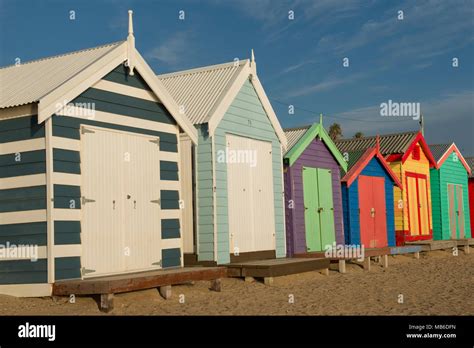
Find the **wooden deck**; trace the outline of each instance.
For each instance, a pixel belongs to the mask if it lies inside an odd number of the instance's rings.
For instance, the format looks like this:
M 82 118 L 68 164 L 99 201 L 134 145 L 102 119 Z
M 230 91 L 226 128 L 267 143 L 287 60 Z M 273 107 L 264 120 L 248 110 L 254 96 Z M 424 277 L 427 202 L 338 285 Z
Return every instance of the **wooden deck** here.
M 171 295 L 171 286 L 181 284 L 197 281 L 211 281 L 211 290 L 217 291 L 221 291 L 221 278 L 227 277 L 227 269 L 224 267 L 186 267 L 182 268 L 170 269 L 163 270 L 142 272 L 92 278 L 80 280 L 72 280 L 58 281 L 53 284 L 52 296 L 87 295 L 101 295 L 100 309 L 107 312 L 113 309 L 113 294 L 147 289 L 154 288 L 158 288 L 162 296 L 167 300 Z
M 390 253 L 390 247 L 385 247 L 383 248 L 370 248 L 364 249 L 364 259 L 362 265 L 365 270 L 370 271 L 371 265 L 371 258 L 376 258 L 378 263 L 382 263 L 383 267 L 386 268 L 388 267 L 388 256 Z M 357 260 L 360 258 L 355 255 L 353 256 L 331 257 L 327 258 L 331 262 L 338 262 L 338 269 L 340 273 L 346 273 L 346 262 L 358 263 L 353 260 Z M 297 258 L 307 259 L 314 258 L 326 258 L 325 253 L 326 252 L 309 252 L 307 253 L 295 254 L 294 257 Z
M 430 251 L 447 249 L 451 249 L 459 247 L 463 247 L 465 253 L 469 253 L 470 245 L 474 245 L 474 241 L 473 237 L 468 239 L 436 240 L 427 240 L 423 241 L 407 242 L 406 244 L 410 246 L 420 246 L 422 251 Z
M 239 262 L 232 263 L 225 265 L 227 268 L 227 273 L 229 277 L 260 278 L 264 279 L 265 284 L 270 285 L 273 281 L 273 277 L 277 277 L 287 275 L 319 270 L 328 275 L 330 260 L 325 258 L 310 258 L 306 259 L 300 258 L 277 258 L 275 259 L 269 259 L 253 261 Z

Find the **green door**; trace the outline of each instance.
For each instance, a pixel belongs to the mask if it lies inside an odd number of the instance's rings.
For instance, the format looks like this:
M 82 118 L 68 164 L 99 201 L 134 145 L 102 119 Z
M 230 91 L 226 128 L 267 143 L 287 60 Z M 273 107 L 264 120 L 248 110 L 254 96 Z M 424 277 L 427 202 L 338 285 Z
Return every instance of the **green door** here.
M 320 208 L 318 209 L 320 210 L 319 217 L 320 217 L 321 241 L 322 250 L 325 250 L 326 245 L 331 245 L 335 240 L 334 212 L 333 199 L 332 180 L 331 171 L 326 169 L 317 169 L 318 177 L 318 187 Z
M 303 167 L 303 178 L 305 230 L 306 238 L 307 251 L 323 251 L 326 245 L 330 245 L 335 241 L 333 200 L 331 171 L 326 169 Z
M 318 210 L 319 208 L 318 181 L 317 183 L 317 168 L 303 167 L 303 180 L 304 202 L 304 208 L 305 228 L 307 251 L 317 251 L 321 250 L 320 225 Z

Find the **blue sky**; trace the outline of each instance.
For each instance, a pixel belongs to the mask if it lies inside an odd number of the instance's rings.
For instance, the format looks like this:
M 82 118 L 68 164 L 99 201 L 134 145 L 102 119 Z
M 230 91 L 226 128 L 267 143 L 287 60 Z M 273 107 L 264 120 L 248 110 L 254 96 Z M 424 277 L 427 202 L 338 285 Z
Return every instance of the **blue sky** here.
M 137 48 L 156 72 L 161 73 L 231 61 L 235 58 L 248 58 L 252 47 L 255 51 L 258 74 L 283 126 L 289 127 L 307 124 L 317 120 L 320 112 L 325 115 L 324 124 L 340 123 L 345 137 L 350 137 L 358 130 L 368 135 L 418 129 L 418 123 L 408 117 L 380 117 L 380 104 L 389 100 L 400 102 L 419 102 L 425 118 L 425 134 L 429 143 L 456 142 L 465 155 L 474 155 L 474 0 L 468 1 L 385 1 L 327 0 L 311 1 L 255 0 L 163 1 L 151 0 L 133 1 L 117 0 L 51 1 L 0 0 L 0 66 L 11 65 L 18 56 L 23 62 L 30 60 L 126 39 L 127 32 L 127 9 L 134 9 L 134 23 Z M 75 10 L 76 20 L 69 20 L 69 10 Z M 452 67 L 452 58 L 459 58 L 459 67 Z M 296 107 L 294 115 L 287 113 L 290 104 Z M 178 18 L 179 10 L 185 11 L 185 21 Z M 349 58 L 349 67 L 342 66 L 344 57 Z M 398 11 L 403 11 L 404 20 L 398 20 Z M 288 11 L 294 11 L 294 20 L 288 18 Z

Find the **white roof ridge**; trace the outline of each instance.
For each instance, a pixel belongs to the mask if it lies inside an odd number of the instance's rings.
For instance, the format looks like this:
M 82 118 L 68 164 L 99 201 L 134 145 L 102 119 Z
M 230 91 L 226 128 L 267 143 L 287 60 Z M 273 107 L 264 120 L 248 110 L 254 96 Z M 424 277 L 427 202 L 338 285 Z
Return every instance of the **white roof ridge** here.
M 1 67 L 0 66 L 0 70 L 17 67 L 39 62 L 52 59 L 58 58 L 66 56 L 94 50 L 104 48 L 108 46 L 113 47 L 115 47 L 127 41 L 123 40 L 120 40 L 122 41 L 118 41 L 101 45 L 93 47 L 87 48 L 55 55 L 36 59 L 30 61 L 24 62 L 18 65 L 14 64 L 9 65 Z
M 177 71 L 163 74 L 159 74 L 156 76 L 160 79 L 163 79 L 171 77 L 197 73 L 207 71 L 215 70 L 223 68 L 226 68 L 230 66 L 234 66 L 235 65 L 235 61 L 231 61 L 233 62 L 229 62 L 223 63 L 207 66 L 198 67 L 184 70 Z M 242 59 L 244 60 L 239 60 L 239 64 L 234 68 L 238 68 L 243 66 L 249 62 L 249 59 Z

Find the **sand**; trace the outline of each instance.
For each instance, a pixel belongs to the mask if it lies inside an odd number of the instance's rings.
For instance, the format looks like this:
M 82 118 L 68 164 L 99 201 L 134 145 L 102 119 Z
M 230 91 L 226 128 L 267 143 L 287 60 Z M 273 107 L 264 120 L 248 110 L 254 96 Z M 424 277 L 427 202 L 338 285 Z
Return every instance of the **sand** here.
M 109 314 L 100 313 L 94 298 L 88 297 L 78 297 L 74 304 L 68 302 L 68 298 L 17 298 L 0 295 L 0 315 L 474 315 L 473 291 L 474 287 L 474 253 L 467 255 L 460 251 L 459 256 L 454 256 L 448 251 L 436 251 L 422 254 L 418 261 L 411 256 L 398 255 L 389 257 L 390 266 L 386 270 L 374 263 L 370 272 L 365 271 L 359 266 L 351 263 L 347 267 L 348 274 L 341 274 L 332 269 L 328 277 L 317 272 L 311 272 L 276 278 L 272 286 L 266 286 L 259 281 L 250 283 L 237 279 L 224 279 L 221 293 L 209 291 L 209 282 L 197 282 L 193 285 L 174 286 L 172 298 L 164 301 L 156 289 L 119 294 L 115 298 L 115 309 Z M 399 295 L 403 295 L 403 303 L 399 303 Z

